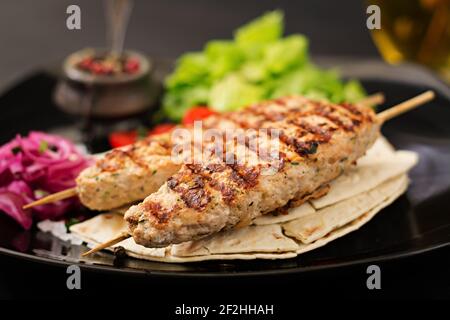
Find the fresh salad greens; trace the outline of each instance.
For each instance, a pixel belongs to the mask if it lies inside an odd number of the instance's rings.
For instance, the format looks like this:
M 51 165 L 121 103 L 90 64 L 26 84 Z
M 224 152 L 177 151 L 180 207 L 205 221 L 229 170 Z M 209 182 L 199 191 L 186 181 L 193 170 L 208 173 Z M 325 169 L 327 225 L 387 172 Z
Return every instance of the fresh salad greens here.
M 308 53 L 308 41 L 305 36 L 298 34 L 283 37 L 284 22 L 282 11 L 273 11 L 262 16 L 235 31 L 233 40 L 214 40 L 207 43 L 202 52 L 186 53 L 179 58 L 174 71 L 165 81 L 166 91 L 163 101 L 163 111 L 172 120 L 179 121 L 188 109 L 194 106 L 205 105 L 219 112 L 236 110 L 249 104 L 267 99 L 295 94 L 299 94 L 318 99 L 324 99 L 336 102 L 346 101 L 353 102 L 365 96 L 365 92 L 359 82 L 353 80 L 346 83 L 340 80 L 338 73 L 333 70 L 322 70 L 310 61 Z

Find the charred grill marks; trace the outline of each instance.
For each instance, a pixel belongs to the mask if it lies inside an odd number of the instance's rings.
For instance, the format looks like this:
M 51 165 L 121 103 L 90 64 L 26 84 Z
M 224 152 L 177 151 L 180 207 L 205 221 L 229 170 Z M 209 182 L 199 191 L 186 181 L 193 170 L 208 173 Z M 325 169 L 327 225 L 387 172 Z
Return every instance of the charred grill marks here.
M 232 180 L 238 184 L 238 185 L 247 189 L 255 187 L 258 183 L 258 179 L 260 172 L 259 168 L 255 167 L 247 167 L 243 165 L 235 164 L 229 164 L 228 167 L 231 168 L 232 172 L 230 176 Z
M 200 211 L 204 209 L 211 199 L 209 193 L 204 189 L 206 183 L 212 188 L 220 192 L 225 203 L 229 204 L 232 203 L 235 197 L 235 190 L 224 183 L 217 180 L 212 177 L 212 174 L 216 172 L 223 172 L 228 167 L 223 164 L 209 164 L 206 168 L 198 164 L 187 164 L 186 166 L 189 170 L 188 172 L 182 173 L 182 177 L 171 177 L 168 181 L 168 187 L 176 192 L 180 193 L 180 195 L 184 203 L 189 207 Z M 180 186 L 183 182 L 185 186 Z
M 167 184 L 169 188 L 178 193 L 179 193 L 181 198 L 187 207 L 200 211 L 204 210 L 211 199 L 209 192 L 205 188 L 204 178 L 200 175 L 192 172 L 181 172 L 168 179 Z
M 327 128 L 326 123 L 321 126 L 315 126 L 301 119 L 302 117 L 313 116 L 319 116 L 328 120 L 340 129 L 345 131 L 352 132 L 364 122 L 367 116 L 356 107 L 349 104 L 336 105 L 314 101 L 305 101 L 304 104 L 309 104 L 310 108 L 286 108 L 286 111 L 278 111 L 270 110 L 270 104 L 262 104 L 251 106 L 246 109 L 239 114 L 243 119 L 247 113 L 251 116 L 259 116 L 263 118 L 260 122 L 252 126 L 235 115 L 234 116 L 228 115 L 227 118 L 235 123 L 240 127 L 247 128 L 258 126 L 263 127 L 263 124 L 285 120 L 289 113 L 293 113 L 289 117 L 288 123 L 295 126 L 298 130 L 298 136 L 294 137 L 288 136 L 282 131 L 279 139 L 299 155 L 303 157 L 316 153 L 317 149 L 320 144 L 327 143 L 331 139 L 332 133 L 336 128 Z M 286 99 L 278 99 L 272 102 L 279 106 L 286 106 Z M 309 133 L 314 137 L 310 140 L 304 142 L 299 139 Z M 249 149 L 255 152 L 260 156 L 257 150 Z M 246 147 L 249 147 L 247 140 Z
M 207 191 L 202 192 L 205 188 L 206 183 L 212 188 L 220 192 L 222 198 L 225 203 L 230 204 L 235 200 L 236 192 L 239 188 L 234 187 L 213 177 L 212 174 L 216 172 L 223 172 L 227 168 L 231 169 L 229 175 L 224 179 L 229 179 L 239 187 L 247 189 L 255 187 L 258 183 L 258 179 L 260 172 L 258 167 L 246 167 L 242 165 L 234 164 L 211 164 L 205 167 L 198 164 L 187 164 L 186 167 L 190 170 L 170 178 L 167 183 L 169 188 L 179 193 L 185 204 L 189 207 L 200 211 L 204 209 L 211 199 Z
M 342 129 L 348 132 L 352 132 L 355 130 L 355 126 L 358 126 L 362 123 L 359 121 L 354 122 L 349 115 L 343 115 L 339 116 L 333 113 L 337 111 L 337 107 L 333 105 L 329 104 L 325 104 L 321 102 L 317 101 L 311 101 L 313 108 L 313 112 L 303 113 L 303 115 L 318 115 L 323 117 L 329 120 Z M 352 120 L 352 124 L 348 124 L 344 123 L 340 117 L 350 118 Z
M 321 127 L 313 125 L 304 121 L 300 118 L 297 118 L 288 120 L 288 124 L 294 125 L 297 129 L 297 134 L 295 137 L 291 137 L 287 136 L 283 131 L 280 136 L 280 140 L 288 146 L 292 148 L 298 155 L 302 157 L 306 157 L 309 155 L 315 154 L 319 145 L 323 143 L 327 143 L 331 140 L 332 135 L 331 131 Z M 307 136 L 309 134 L 313 137 L 305 141 L 299 140 L 303 137 Z
M 280 135 L 280 140 L 295 151 L 298 155 L 302 157 L 306 157 L 315 153 L 316 153 L 318 147 L 320 142 L 318 141 L 301 141 L 298 139 L 291 137 L 287 136 L 284 132 Z
M 152 201 L 148 201 L 143 204 L 144 208 L 144 212 L 145 212 L 155 218 L 158 224 L 163 224 L 167 223 L 170 217 L 171 210 L 166 209 L 162 207 L 159 203 L 156 203 Z
M 204 210 L 211 199 L 208 192 L 204 189 L 199 187 L 200 188 L 191 188 L 187 190 L 184 191 L 181 195 L 181 197 L 185 204 L 190 208 L 192 208 L 200 211 Z
M 212 188 L 220 192 L 225 203 L 231 204 L 235 198 L 235 190 L 223 182 L 217 180 L 212 177 L 212 174 L 218 172 L 222 172 L 226 170 L 227 166 L 224 164 L 209 164 L 205 169 L 200 165 L 188 165 L 192 170 L 198 174 L 202 175 L 204 178 Z
M 105 155 L 105 157 L 97 162 L 97 166 L 101 172 L 113 172 L 121 169 L 125 167 L 126 158 L 130 159 L 135 164 L 140 167 L 148 170 L 149 168 L 146 162 L 141 155 L 145 155 L 147 153 L 153 155 L 167 156 L 171 154 L 171 150 L 172 146 L 170 142 L 163 138 L 148 137 L 138 141 L 133 145 L 126 147 L 112 150 Z
M 296 120 L 298 121 L 294 121 L 291 123 L 297 126 L 304 130 L 305 133 L 309 133 L 313 135 L 314 135 L 315 140 L 321 143 L 326 143 L 330 141 L 332 135 L 330 131 L 322 127 L 313 125 L 301 120 L 300 121 Z

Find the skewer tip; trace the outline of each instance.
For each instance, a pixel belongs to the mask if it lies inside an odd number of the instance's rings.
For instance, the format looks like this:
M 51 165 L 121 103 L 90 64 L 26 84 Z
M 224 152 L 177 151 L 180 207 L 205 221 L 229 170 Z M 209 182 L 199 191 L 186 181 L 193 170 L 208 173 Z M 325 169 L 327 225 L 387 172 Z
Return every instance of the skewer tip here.
M 72 197 L 77 195 L 77 191 L 76 188 L 70 188 L 47 196 L 27 204 L 22 207 L 25 210 L 29 209 L 33 207 L 50 203 Z
M 385 97 L 383 93 L 382 92 L 379 92 L 372 94 L 364 98 L 358 102 L 357 103 L 362 105 L 369 106 L 376 106 L 381 104 L 384 103 L 385 99 Z
M 104 243 L 98 245 L 88 251 L 80 255 L 83 257 L 84 257 L 99 251 L 106 248 L 114 245 L 132 236 L 129 233 L 125 232 L 123 232 L 116 237 Z
M 377 114 L 377 117 L 381 123 L 383 123 L 402 114 L 418 107 L 430 101 L 435 97 L 435 93 L 431 90 L 428 90 L 418 95 L 399 104 L 381 112 Z

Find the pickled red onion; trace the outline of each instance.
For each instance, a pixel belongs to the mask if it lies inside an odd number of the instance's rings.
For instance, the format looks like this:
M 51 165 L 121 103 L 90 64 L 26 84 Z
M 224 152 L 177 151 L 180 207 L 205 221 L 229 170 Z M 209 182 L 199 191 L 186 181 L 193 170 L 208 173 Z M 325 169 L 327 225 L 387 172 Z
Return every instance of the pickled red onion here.
M 22 210 L 23 205 L 38 199 L 47 193 L 53 193 L 75 186 L 75 180 L 79 173 L 90 164 L 91 160 L 78 151 L 74 144 L 62 137 L 39 132 L 32 132 L 26 137 L 18 136 L 4 145 L 0 147 L 0 209 L 17 221 L 23 228 L 28 229 L 32 226 L 32 220 L 53 219 L 59 218 L 70 208 L 78 202 L 73 198 L 64 200 L 51 204 L 39 206 L 29 210 Z

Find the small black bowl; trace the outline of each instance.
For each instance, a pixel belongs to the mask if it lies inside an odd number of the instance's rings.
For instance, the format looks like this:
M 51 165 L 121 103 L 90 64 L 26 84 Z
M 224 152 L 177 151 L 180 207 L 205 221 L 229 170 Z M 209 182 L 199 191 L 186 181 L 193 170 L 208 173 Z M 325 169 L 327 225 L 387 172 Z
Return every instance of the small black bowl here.
M 76 66 L 84 57 L 93 55 L 100 56 L 106 55 L 106 50 L 100 49 L 83 49 L 72 54 L 66 58 L 63 64 L 63 75 L 60 79 L 54 92 L 54 99 L 58 107 L 69 114 L 99 118 L 122 118 L 142 113 L 149 110 L 154 104 L 158 95 L 158 87 L 155 83 L 152 78 L 153 65 L 152 61 L 140 53 L 133 51 L 125 51 L 124 56 L 135 59 L 139 62 L 139 70 L 135 73 L 122 73 L 111 75 L 97 75 L 82 70 Z

